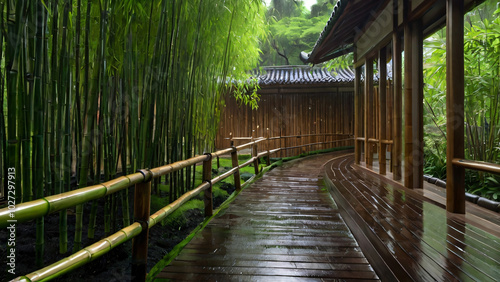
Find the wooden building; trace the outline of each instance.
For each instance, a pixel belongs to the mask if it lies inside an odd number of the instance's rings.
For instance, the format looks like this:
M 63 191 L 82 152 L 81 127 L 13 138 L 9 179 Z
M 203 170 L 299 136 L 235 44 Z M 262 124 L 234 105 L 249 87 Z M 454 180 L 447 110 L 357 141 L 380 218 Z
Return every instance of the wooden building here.
M 259 81 L 259 91 L 260 99 L 257 110 L 252 110 L 250 106 L 240 105 L 231 94 L 225 98 L 225 106 L 222 112 L 220 127 L 216 142 L 216 148 L 227 148 L 230 144 L 230 139 L 237 137 L 280 137 L 289 136 L 280 142 L 288 142 L 286 146 L 298 146 L 312 143 L 337 141 L 336 146 L 354 145 L 352 140 L 354 129 L 354 73 L 350 70 L 341 70 L 333 73 L 322 68 L 312 68 L 308 66 L 281 66 L 277 67 L 266 67 L 260 72 L 255 73 Z M 322 149 L 327 146 L 323 144 L 310 148 L 298 147 L 285 153 L 291 155 L 295 154 L 300 150 L 313 150 Z M 268 143 L 275 148 L 281 145 Z
M 355 88 L 354 109 L 355 163 L 364 167 L 374 168 L 374 154 L 378 151 L 378 172 L 383 175 L 390 171 L 394 180 L 402 181 L 406 188 L 423 188 L 423 182 L 423 39 L 446 25 L 447 83 L 446 105 L 447 109 L 447 210 L 454 213 L 465 213 L 464 168 L 500 173 L 500 165 L 464 160 L 464 13 L 483 1 L 465 0 L 339 0 L 324 30 L 311 53 L 301 53 L 302 61 L 312 64 L 320 63 L 349 52 L 354 52 Z M 372 78 L 376 69 L 380 76 L 378 95 L 376 92 Z M 391 161 L 389 165 L 385 158 L 388 145 L 392 145 L 390 149 Z M 392 71 L 392 80 L 387 78 L 388 71 Z M 392 70 L 387 69 L 387 62 L 391 62 Z M 402 60 L 404 51 L 404 69 Z

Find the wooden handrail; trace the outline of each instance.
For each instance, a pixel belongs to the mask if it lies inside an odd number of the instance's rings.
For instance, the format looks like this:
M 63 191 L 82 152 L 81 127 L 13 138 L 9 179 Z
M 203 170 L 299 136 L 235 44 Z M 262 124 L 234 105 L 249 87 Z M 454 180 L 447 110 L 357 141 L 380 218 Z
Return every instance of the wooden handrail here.
M 348 141 L 354 140 L 351 138 L 348 139 L 336 140 L 324 142 L 311 143 L 307 144 L 301 145 L 290 147 L 285 148 L 284 150 L 293 149 L 304 147 L 316 145 L 321 145 L 331 143 L 343 142 Z
M 270 137 L 266 139 L 268 140 L 274 140 L 284 138 L 299 138 L 317 136 L 352 136 L 352 134 L 344 133 L 320 133 L 316 134 L 310 134 L 298 135 L 280 136 Z M 239 140 L 252 140 L 253 137 L 234 137 L 230 138 L 226 138 L 224 139 L 236 141 Z M 256 139 L 257 141 L 257 138 L 253 138 Z M 262 138 L 264 137 L 259 137 Z
M 351 136 L 352 134 L 334 133 L 325 133 L 323 134 L 313 134 L 297 135 L 281 136 L 277 138 L 299 138 L 315 136 Z
M 368 141 L 370 143 L 377 143 L 381 142 L 383 144 L 392 144 L 394 143 L 393 140 L 381 140 L 374 138 L 369 138 Z M 357 136 L 356 141 L 363 141 L 364 143 L 365 139 L 364 137 L 358 137 Z
M 56 278 L 105 254 L 115 247 L 134 238 L 143 238 L 134 242 L 133 248 L 139 250 L 147 249 L 147 230 L 159 223 L 179 207 L 205 190 L 211 190 L 212 185 L 232 175 L 238 176 L 236 181 L 240 182 L 238 170 L 251 164 L 258 165 L 258 159 L 284 150 L 317 145 L 354 140 L 350 138 L 346 139 L 313 143 L 292 147 L 278 148 L 264 151 L 260 153 L 254 152 L 254 156 L 243 164 L 235 166 L 229 171 L 210 180 L 211 169 L 210 165 L 204 165 L 204 182 L 194 189 L 187 192 L 171 203 L 152 214 L 147 221 L 136 222 L 64 259 L 26 275 L 16 278 L 17 281 L 36 281 Z M 237 159 L 237 152 L 249 147 L 257 148 L 257 143 L 272 140 L 297 136 L 283 136 L 285 137 L 257 138 L 246 144 L 217 151 L 213 153 L 198 156 L 149 170 L 144 170 L 99 184 L 56 195 L 54 195 L 17 205 L 15 212 L 15 219 L 20 223 L 37 218 L 120 191 L 132 185 L 136 185 L 137 198 L 145 197 L 140 202 L 149 202 L 149 195 L 138 195 L 142 193 L 150 194 L 150 181 L 162 176 L 202 162 L 206 164 L 214 157 L 231 154 L 233 159 Z M 144 254 L 134 252 L 133 257 L 139 260 L 139 265 L 133 264 L 134 272 L 141 276 L 145 273 L 144 264 L 146 259 Z M 0 212 L 0 228 L 5 228 L 12 211 L 4 207 Z M 211 215 L 211 197 L 207 197 L 205 203 L 205 213 Z M 143 213 L 141 217 L 150 212 L 147 206 L 148 211 Z M 137 207 L 138 212 L 142 212 L 141 208 Z M 241 138 L 232 138 L 236 140 L 244 140 Z M 250 182 L 255 176 L 244 183 Z
M 498 164 L 479 161 L 468 160 L 456 158 L 452 160 L 452 164 L 456 166 L 465 167 L 463 168 L 469 169 L 487 172 L 496 174 L 500 174 L 500 165 Z

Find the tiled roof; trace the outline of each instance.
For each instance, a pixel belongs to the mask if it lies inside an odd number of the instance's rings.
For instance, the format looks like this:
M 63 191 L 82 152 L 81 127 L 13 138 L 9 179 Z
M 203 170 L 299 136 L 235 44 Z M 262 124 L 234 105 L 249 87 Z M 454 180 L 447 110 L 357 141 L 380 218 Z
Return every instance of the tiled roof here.
M 317 64 L 354 51 L 353 50 L 354 37 L 358 34 L 354 31 L 359 31 L 363 30 L 363 26 L 372 19 L 374 11 L 376 11 L 377 7 L 387 2 L 380 0 L 338 0 L 329 19 L 319 37 L 311 53 L 301 52 L 300 57 L 304 63 L 308 63 Z
M 263 86 L 270 85 L 303 84 L 317 84 L 340 83 L 349 83 L 354 81 L 354 75 L 353 71 L 349 69 L 345 69 L 334 71 L 329 71 L 325 68 L 317 68 L 306 66 L 277 66 L 275 67 L 265 67 L 260 70 L 254 71 L 254 76 L 258 77 L 259 85 Z

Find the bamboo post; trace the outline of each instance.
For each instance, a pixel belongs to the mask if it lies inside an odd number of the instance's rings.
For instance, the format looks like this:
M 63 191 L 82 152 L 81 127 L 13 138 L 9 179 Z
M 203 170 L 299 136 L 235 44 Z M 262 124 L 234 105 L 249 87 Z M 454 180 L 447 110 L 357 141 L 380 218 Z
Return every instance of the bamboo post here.
M 399 14 L 398 1 L 394 1 L 393 14 L 393 85 L 394 83 L 393 92 L 393 142 L 392 149 L 393 151 L 391 160 L 393 167 L 392 171 L 394 180 L 400 180 L 402 177 L 402 89 L 402 66 L 401 41 L 398 30 Z
M 384 46 L 379 52 L 379 107 L 380 107 L 378 128 L 379 134 L 379 173 L 385 176 L 386 172 L 386 144 L 383 142 L 387 139 L 386 130 L 387 123 L 386 116 L 386 106 L 387 78 L 386 49 Z
M 234 147 L 234 144 L 232 140 L 231 143 L 231 148 L 234 150 L 231 152 L 232 166 L 234 168 L 239 166 L 238 159 L 238 153 L 236 147 Z M 240 175 L 239 168 L 238 168 L 233 175 L 234 179 L 234 183 L 236 191 L 241 191 L 241 180 Z
M 208 182 L 210 185 L 208 189 L 204 192 L 205 214 L 206 217 L 212 216 L 213 212 L 212 186 L 211 180 L 212 178 L 212 156 L 210 153 L 206 153 L 207 158 L 203 163 L 203 176 L 202 181 L 204 182 Z
M 446 98 L 447 120 L 447 177 L 446 194 L 447 202 L 446 207 L 449 212 L 465 214 L 465 200 L 464 167 L 455 166 L 452 162 L 454 158 L 464 158 L 464 46 L 464 36 L 463 32 L 464 22 L 464 4 L 463 0 L 447 0 L 446 28 L 447 68 L 447 81 Z
M 254 167 L 255 174 L 256 176 L 259 172 L 259 163 L 257 155 L 258 155 L 257 150 L 257 145 L 254 141 L 254 143 L 252 147 L 252 156 L 256 158 L 255 159 L 253 163 Z
M 152 173 L 148 170 L 143 169 L 138 171 L 144 176 L 143 182 L 136 184 L 134 194 L 134 221 L 141 224 L 142 230 L 138 236 L 133 239 L 132 248 L 132 281 L 145 281 L 147 272 L 148 235 L 149 231 L 150 203 Z
M 271 162 L 270 161 L 270 147 L 269 140 L 270 136 L 269 132 L 269 128 L 267 128 L 267 154 L 266 165 L 269 166 L 270 166 Z

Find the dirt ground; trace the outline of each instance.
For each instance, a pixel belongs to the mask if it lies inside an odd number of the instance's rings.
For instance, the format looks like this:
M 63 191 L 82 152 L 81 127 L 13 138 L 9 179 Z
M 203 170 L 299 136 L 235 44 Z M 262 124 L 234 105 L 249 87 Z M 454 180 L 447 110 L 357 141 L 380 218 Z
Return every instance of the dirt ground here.
M 55 281 L 130 281 L 131 273 L 131 252 L 132 242 L 130 241 L 117 247 L 100 258 L 54 280 Z M 0 230 L 0 281 L 7 281 L 19 276 L 27 274 L 39 269 L 35 263 L 35 250 L 36 230 L 35 221 L 16 225 L 16 254 L 15 275 L 8 273 L 7 259 L 8 251 L 7 241 L 9 234 L 8 229 Z M 176 245 L 187 237 L 204 219 L 203 211 L 198 210 L 189 210 L 185 215 L 187 219 L 184 226 L 169 226 L 155 225 L 149 232 L 148 265 L 148 271 L 166 255 Z M 48 265 L 66 257 L 72 253 L 59 254 L 59 222 L 59 214 L 57 213 L 45 217 L 45 248 L 44 265 Z M 91 240 L 86 237 L 91 204 L 86 204 L 84 210 L 84 227 L 82 239 L 82 245 L 87 246 L 105 237 L 103 227 L 96 228 L 95 239 Z M 71 250 L 73 246 L 75 218 L 74 211 L 68 209 L 68 249 Z M 102 203 L 98 211 L 97 226 L 102 226 L 103 222 Z M 214 199 L 214 208 L 219 206 L 225 199 Z M 129 189 L 129 194 L 133 194 L 133 189 Z M 130 201 L 132 206 L 134 201 Z

